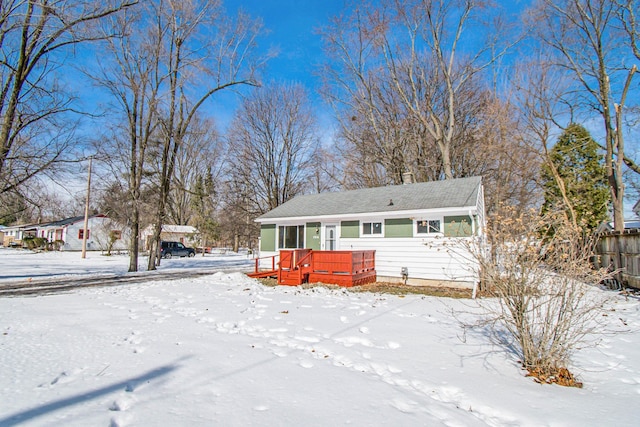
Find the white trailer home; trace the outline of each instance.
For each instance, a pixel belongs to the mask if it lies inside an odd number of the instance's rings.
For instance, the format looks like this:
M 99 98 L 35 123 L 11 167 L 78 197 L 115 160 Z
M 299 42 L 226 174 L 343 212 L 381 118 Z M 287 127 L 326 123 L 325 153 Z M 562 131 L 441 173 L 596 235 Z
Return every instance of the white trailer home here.
M 128 247 L 128 234 L 119 224 L 102 214 L 96 214 L 88 216 L 87 231 L 87 245 L 86 249 L 90 251 L 105 251 L 111 243 L 111 250 L 126 250 Z M 59 241 L 63 242 L 61 249 L 67 251 L 82 251 L 84 230 L 84 216 L 78 216 L 57 221 L 39 225 L 38 228 L 37 236 L 45 238 L 50 242 Z M 114 238 L 113 244 L 109 241 Z
M 277 256 L 280 249 L 306 248 L 316 250 L 375 250 L 375 267 L 379 281 L 403 281 L 415 285 L 433 285 L 471 288 L 478 281 L 471 258 L 465 253 L 462 241 L 484 236 L 485 220 L 483 187 L 481 177 L 466 178 L 299 196 L 255 219 L 261 226 L 260 248 L 261 268 L 271 268 L 271 261 L 265 257 Z

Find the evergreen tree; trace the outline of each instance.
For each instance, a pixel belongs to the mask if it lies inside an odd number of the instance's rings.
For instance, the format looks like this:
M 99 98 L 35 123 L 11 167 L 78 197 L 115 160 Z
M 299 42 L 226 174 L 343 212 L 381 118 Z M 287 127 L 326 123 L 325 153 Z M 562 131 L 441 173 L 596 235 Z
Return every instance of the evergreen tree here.
M 610 195 L 604 165 L 604 156 L 598 152 L 599 147 L 590 134 L 583 126 L 576 124 L 570 124 L 566 129 L 550 152 L 548 161 L 542 167 L 542 177 L 544 192 L 544 203 L 542 209 L 543 214 L 553 210 L 564 210 L 569 218 L 587 231 L 593 231 L 601 223 L 609 219 Z M 563 196 L 563 186 L 566 197 Z
M 215 207 L 213 201 L 215 194 L 213 179 L 210 173 L 205 177 L 198 175 L 192 190 L 191 206 L 194 211 L 194 224 L 198 230 L 200 235 L 201 245 L 204 247 L 213 243 L 218 237 L 218 224 L 213 217 Z

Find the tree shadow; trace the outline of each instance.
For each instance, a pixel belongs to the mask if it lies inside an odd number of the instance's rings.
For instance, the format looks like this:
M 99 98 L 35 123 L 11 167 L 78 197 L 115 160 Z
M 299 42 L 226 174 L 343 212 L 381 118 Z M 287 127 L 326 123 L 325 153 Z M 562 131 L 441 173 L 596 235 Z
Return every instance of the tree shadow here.
M 41 406 L 11 414 L 4 418 L 0 418 L 0 426 L 6 427 L 13 426 L 44 415 L 62 408 L 78 404 L 118 390 L 133 391 L 137 384 L 146 382 L 170 373 L 178 368 L 177 364 L 172 364 L 159 367 L 141 375 L 100 388 L 96 390 L 62 399 Z

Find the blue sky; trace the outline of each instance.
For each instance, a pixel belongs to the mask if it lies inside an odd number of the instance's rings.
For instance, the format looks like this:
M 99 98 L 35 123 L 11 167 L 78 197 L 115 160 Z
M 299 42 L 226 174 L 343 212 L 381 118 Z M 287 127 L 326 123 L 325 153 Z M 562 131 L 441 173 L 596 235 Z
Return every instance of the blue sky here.
M 269 60 L 262 76 L 264 83 L 272 80 L 301 83 L 306 86 L 315 108 L 322 128 L 330 128 L 333 122 L 331 109 L 324 104 L 318 92 L 320 83 L 316 73 L 324 58 L 321 38 L 318 32 L 319 28 L 328 25 L 331 18 L 345 11 L 351 2 L 347 0 L 223 0 L 223 5 L 229 14 L 233 15 L 240 9 L 256 18 L 261 18 L 267 33 L 259 36 L 259 47 L 261 51 L 275 50 L 279 52 L 277 56 Z M 214 102 L 216 111 L 215 116 L 220 129 L 224 133 L 239 99 L 228 93 L 220 96 Z M 533 0 L 498 0 L 498 4 L 515 14 L 519 14 Z
M 222 3 L 231 16 L 241 9 L 253 17 L 262 19 L 265 31 L 258 38 L 260 52 L 277 51 L 277 55 L 269 60 L 261 75 L 263 82 L 277 81 L 301 83 L 307 88 L 311 100 L 318 114 L 318 118 L 321 128 L 330 130 L 323 138 L 330 138 L 332 122 L 331 112 L 323 102 L 318 92 L 320 83 L 314 72 L 323 59 L 321 38 L 317 33 L 318 28 L 328 24 L 329 20 L 341 12 L 345 4 L 345 0 L 227 0 Z M 225 93 L 218 96 L 213 102 L 214 116 L 221 132 L 225 132 L 239 101 L 238 95 L 231 93 Z
M 278 56 L 270 60 L 265 71 L 265 78 L 270 79 L 293 81 L 302 83 L 313 89 L 316 80 L 313 76 L 314 69 L 322 58 L 321 40 L 316 31 L 319 27 L 326 25 L 331 17 L 339 14 L 343 7 L 345 0 L 227 0 L 224 4 L 230 13 L 240 8 L 254 17 L 260 17 L 269 33 L 260 37 L 260 44 L 262 49 L 275 49 L 279 51 Z

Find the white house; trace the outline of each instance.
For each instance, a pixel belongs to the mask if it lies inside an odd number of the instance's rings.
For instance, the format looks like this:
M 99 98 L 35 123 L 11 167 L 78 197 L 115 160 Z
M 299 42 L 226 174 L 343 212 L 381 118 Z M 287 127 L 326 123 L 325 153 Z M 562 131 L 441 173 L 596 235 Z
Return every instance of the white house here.
M 46 223 L 17 226 L 4 228 L 5 240 L 21 245 L 25 237 L 39 237 L 51 242 L 59 241 L 61 249 L 73 251 L 82 250 L 84 230 L 84 215 Z M 98 214 L 89 216 L 87 231 L 87 250 L 107 250 L 111 236 L 115 235 L 116 239 L 112 247 L 113 250 L 126 250 L 128 245 L 126 237 L 127 235 L 119 225 L 105 215 Z
M 7 247 L 16 246 L 21 246 L 24 238 L 32 237 L 36 237 L 37 229 L 37 224 L 25 224 L 21 225 L 4 227 L 2 230 L 3 236 L 3 245 Z
M 114 250 L 126 250 L 128 245 L 123 232 L 122 226 L 116 223 L 105 215 L 101 214 L 88 216 L 87 239 L 87 250 L 106 250 L 112 235 L 116 238 L 112 248 Z M 50 242 L 59 241 L 63 241 L 62 250 L 72 250 L 70 251 L 82 250 L 84 229 L 84 216 L 78 216 L 38 226 L 38 236 L 46 238 Z
M 198 242 L 197 236 L 198 231 L 195 227 L 186 225 L 176 225 L 166 224 L 162 226 L 161 235 L 161 240 L 166 241 L 174 241 L 182 243 L 188 246 L 195 246 Z M 145 245 L 144 247 L 148 250 L 154 231 L 154 225 L 150 225 L 141 232 L 141 237 Z
M 483 185 L 480 177 L 457 179 L 299 196 L 257 218 L 261 228 L 260 247 L 261 267 L 268 268 L 270 261 L 263 258 L 277 255 L 279 249 L 306 248 L 317 250 L 376 250 L 375 260 L 378 281 L 401 281 L 406 273 L 408 284 L 472 287 L 477 281 L 472 262 L 460 242 L 484 235 L 485 218 Z

